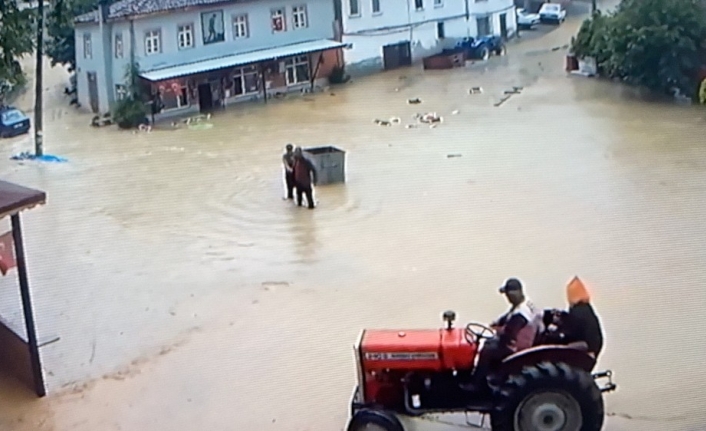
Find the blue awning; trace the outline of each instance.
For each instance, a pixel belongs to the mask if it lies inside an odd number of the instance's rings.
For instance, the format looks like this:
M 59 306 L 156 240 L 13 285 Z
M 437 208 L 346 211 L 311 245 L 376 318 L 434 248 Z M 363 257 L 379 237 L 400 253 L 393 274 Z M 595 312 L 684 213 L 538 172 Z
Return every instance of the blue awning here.
M 271 60 L 276 60 L 287 57 L 340 48 L 347 47 L 348 44 L 326 39 L 305 42 L 231 55 L 185 64 L 148 71 L 139 73 L 143 78 L 155 82 L 163 80 L 221 69 Z

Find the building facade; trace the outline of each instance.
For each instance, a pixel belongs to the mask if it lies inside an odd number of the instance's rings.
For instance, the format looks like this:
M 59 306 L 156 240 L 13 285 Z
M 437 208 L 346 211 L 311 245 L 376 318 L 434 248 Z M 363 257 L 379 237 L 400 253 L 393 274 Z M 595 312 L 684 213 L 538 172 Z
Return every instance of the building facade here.
M 344 53 L 346 67 L 350 72 L 386 69 L 415 63 L 426 56 L 438 53 L 447 48 L 452 48 L 460 38 L 495 34 L 511 38 L 516 32 L 516 10 L 513 0 L 336 0 L 337 39 L 349 44 L 353 47 Z
M 341 49 L 345 44 L 334 41 L 334 7 L 330 0 L 124 0 L 76 18 L 75 27 L 78 101 L 95 113 L 108 113 L 114 103 L 126 94 L 126 76 L 131 64 L 138 64 L 140 81 L 162 108 L 160 115 L 181 114 L 196 111 L 206 111 L 240 101 L 264 98 L 280 93 L 305 89 L 321 83 L 342 60 Z

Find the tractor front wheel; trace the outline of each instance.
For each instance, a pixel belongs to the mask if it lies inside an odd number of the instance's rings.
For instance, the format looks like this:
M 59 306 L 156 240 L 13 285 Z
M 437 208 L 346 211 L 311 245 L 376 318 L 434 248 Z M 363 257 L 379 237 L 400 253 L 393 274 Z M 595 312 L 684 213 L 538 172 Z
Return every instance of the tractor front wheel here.
M 347 431 L 404 431 L 403 426 L 395 414 L 393 413 L 382 410 L 370 409 L 362 409 L 355 413 L 348 424 Z
M 495 408 L 491 416 L 492 431 L 600 431 L 604 421 L 604 405 L 602 395 L 590 374 L 582 370 L 573 368 L 566 364 L 541 363 L 535 366 L 527 367 L 518 375 L 510 377 L 498 392 Z

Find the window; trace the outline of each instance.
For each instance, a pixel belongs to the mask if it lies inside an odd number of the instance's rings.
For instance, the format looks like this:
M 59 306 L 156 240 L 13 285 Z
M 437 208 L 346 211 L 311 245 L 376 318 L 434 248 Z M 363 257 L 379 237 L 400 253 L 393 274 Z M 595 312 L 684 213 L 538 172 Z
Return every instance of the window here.
M 256 93 L 259 91 L 259 77 L 257 68 L 254 66 L 240 68 L 235 70 L 233 86 L 234 87 L 233 94 L 234 97 Z
M 169 110 L 183 108 L 189 106 L 189 96 L 187 87 L 179 84 L 174 84 L 167 87 L 161 92 L 161 97 L 164 108 L 164 110 Z
M 359 0 L 348 0 L 349 4 L 349 15 L 352 16 L 360 16 L 360 9 Z
M 293 28 L 296 29 L 305 28 L 308 26 L 306 5 L 300 5 L 292 7 L 292 12 Z
M 423 0 L 414 0 L 415 2 L 415 6 L 416 10 L 423 10 L 424 7 Z
M 275 9 L 271 11 L 271 17 L 272 29 L 273 33 L 277 33 L 286 31 L 285 18 L 285 13 L 284 9 Z
M 84 58 L 89 59 L 93 58 L 92 57 L 92 45 L 91 34 L 89 33 L 84 33 L 83 38 L 83 52 Z
M 192 48 L 194 45 L 194 39 L 193 24 L 183 24 L 178 26 L 177 30 L 178 46 L 180 50 L 185 49 Z
M 372 12 L 373 14 L 377 14 L 381 13 L 381 11 L 380 0 L 372 0 Z
M 115 87 L 115 92 L 116 100 L 123 100 L 127 95 L 127 89 L 125 85 L 120 84 L 116 84 Z
M 114 54 L 116 59 L 119 59 L 123 57 L 123 34 L 118 32 L 115 36 L 114 43 Z
M 309 72 L 309 63 L 307 55 L 303 55 L 288 59 L 285 62 L 286 82 L 287 86 L 308 82 L 310 77 Z
M 152 30 L 145 33 L 145 55 L 151 55 L 158 54 L 161 49 L 161 30 Z
M 445 37 L 445 31 L 444 22 L 438 22 L 437 25 L 437 38 L 440 39 L 444 39 Z
M 478 18 L 476 19 L 477 23 L 477 36 L 485 36 L 491 34 L 490 19 L 489 17 L 481 17 L 483 18 Z
M 443 0 L 434 0 L 433 5 L 434 3 L 434 7 L 442 7 L 443 5 Z
M 248 20 L 248 16 L 245 14 L 241 15 L 237 15 L 233 17 L 233 33 L 234 39 L 240 39 L 247 38 L 249 35 Z

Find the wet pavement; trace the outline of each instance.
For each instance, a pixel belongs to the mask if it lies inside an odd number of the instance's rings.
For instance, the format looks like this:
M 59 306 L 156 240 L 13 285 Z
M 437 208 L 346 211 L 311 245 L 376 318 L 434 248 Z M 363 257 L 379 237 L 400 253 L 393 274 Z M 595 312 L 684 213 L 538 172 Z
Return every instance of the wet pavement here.
M 523 278 L 534 301 L 546 307 L 564 307 L 564 284 L 576 273 L 590 283 L 607 335 L 600 367 L 613 369 L 620 389 L 607 397 L 608 431 L 657 430 L 692 431 L 706 427 L 700 394 L 706 382 L 701 366 L 706 338 L 698 329 L 706 295 L 703 201 L 706 191 L 705 113 L 696 108 L 647 102 L 613 84 L 565 75 L 562 50 L 579 21 L 574 18 L 550 33 L 511 46 L 506 57 L 455 71 L 398 70 L 372 76 L 318 95 L 239 106 L 214 116 L 205 130 L 161 126 L 148 134 L 89 128 L 90 115 L 76 113 L 61 96 L 62 77 L 54 72 L 48 82 L 45 151 L 70 159 L 66 164 L 11 163 L 8 156 L 31 148 L 28 136 L 1 142 L 0 174 L 5 179 L 48 191 L 48 204 L 25 214 L 25 231 L 40 337 L 61 336 L 61 340 L 41 349 L 51 396 L 37 401 L 11 381 L 0 380 L 0 430 L 64 431 L 173 429 L 325 431 L 343 429 L 355 374 L 351 346 L 362 327 L 437 327 L 443 309 L 456 309 L 460 322 L 492 320 L 507 307 L 495 288 L 509 275 Z M 287 141 L 305 146 L 334 145 L 348 151 L 348 183 L 316 189 L 319 207 L 312 212 L 283 201 L 280 154 Z M 0 278 L 0 308 L 4 317 L 16 320 L 13 278 Z M 432 111 L 444 117 L 439 127 L 405 128 L 415 114 Z M 381 128 L 372 120 L 399 117 L 402 124 Z M 498 107 L 494 106 L 512 86 L 525 87 Z M 410 430 L 454 429 L 422 421 Z M 482 94 L 468 94 L 475 85 L 483 88 Z M 406 103 L 417 96 L 422 104 Z

